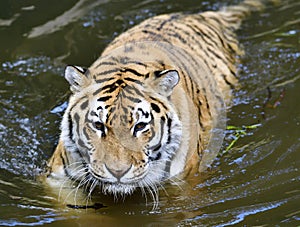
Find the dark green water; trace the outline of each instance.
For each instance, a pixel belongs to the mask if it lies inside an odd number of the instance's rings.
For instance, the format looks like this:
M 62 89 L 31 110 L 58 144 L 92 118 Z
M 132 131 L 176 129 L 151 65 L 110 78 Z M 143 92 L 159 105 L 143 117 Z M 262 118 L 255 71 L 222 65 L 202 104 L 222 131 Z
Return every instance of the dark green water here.
M 148 205 L 143 197 L 138 194 L 115 203 L 112 198 L 103 198 L 103 203 L 108 207 L 95 210 L 71 210 L 64 207 L 57 207 L 55 201 L 36 181 L 35 177 L 43 168 L 46 160 L 50 157 L 59 135 L 59 125 L 65 104 L 68 86 L 63 77 L 64 67 L 68 64 L 88 66 L 97 58 L 105 46 L 117 35 L 148 17 L 163 13 L 182 11 L 192 12 L 203 11 L 238 2 L 233 0 L 221 1 L 195 1 L 147 0 L 143 1 L 117 0 L 59 0 L 46 1 L 28 0 L 24 1 L 12 0 L 0 0 L 0 225 L 13 226 L 50 224 L 54 226 L 84 226 L 88 225 L 119 226 L 133 225 L 140 226 L 172 225 L 223 226 L 233 225 L 240 226 L 297 226 L 300 222 L 300 102 L 300 0 L 285 0 L 283 5 L 277 7 L 271 6 L 262 14 L 255 14 L 245 22 L 238 34 L 246 52 L 240 64 L 242 89 L 236 93 L 233 107 L 228 114 L 228 125 L 242 126 L 260 123 L 260 127 L 250 130 L 235 143 L 232 149 L 217 158 L 211 171 L 195 177 L 179 187 L 170 185 L 166 186 L 167 193 L 162 190 L 160 194 L 160 207 L 152 212 L 151 197 L 148 198 Z M 229 132 L 224 143 L 224 149 L 231 142 L 232 134 Z

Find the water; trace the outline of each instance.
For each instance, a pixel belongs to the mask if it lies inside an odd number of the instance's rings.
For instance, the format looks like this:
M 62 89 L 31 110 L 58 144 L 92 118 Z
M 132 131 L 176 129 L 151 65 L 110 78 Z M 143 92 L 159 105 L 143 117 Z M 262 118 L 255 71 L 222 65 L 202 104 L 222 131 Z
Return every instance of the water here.
M 0 225 L 13 226 L 27 225 L 31 226 L 49 223 L 53 226 L 80 226 L 102 224 L 106 226 L 131 225 L 142 226 L 162 225 L 241 226 L 266 225 L 295 226 L 300 224 L 300 157 L 300 107 L 298 102 L 300 86 L 300 4 L 298 0 L 288 0 L 280 7 L 268 7 L 263 14 L 255 14 L 244 23 L 238 35 L 247 52 L 240 65 L 242 89 L 236 92 L 233 106 L 228 115 L 228 124 L 239 127 L 260 124 L 257 128 L 247 130 L 236 142 L 231 149 L 218 157 L 211 170 L 177 185 L 166 184 L 166 191 L 160 190 L 160 204 L 158 209 L 153 211 L 150 196 L 146 200 L 138 193 L 115 202 L 113 198 L 100 196 L 102 202 L 106 207 L 97 209 L 75 210 L 57 205 L 54 198 L 36 181 L 36 175 L 43 170 L 46 160 L 50 157 L 59 135 L 59 125 L 68 95 L 68 85 L 63 76 L 64 67 L 68 64 L 88 66 L 94 61 L 103 49 L 114 37 L 130 27 L 151 16 L 163 13 L 182 11 L 191 12 L 203 11 L 238 2 L 233 0 L 221 1 L 179 1 L 163 0 L 138 1 L 84 0 L 76 1 L 54 0 L 49 4 L 43 1 L 33 1 L 1 0 L 0 5 L 0 150 Z M 224 151 L 233 139 L 233 132 L 228 131 L 223 147 Z

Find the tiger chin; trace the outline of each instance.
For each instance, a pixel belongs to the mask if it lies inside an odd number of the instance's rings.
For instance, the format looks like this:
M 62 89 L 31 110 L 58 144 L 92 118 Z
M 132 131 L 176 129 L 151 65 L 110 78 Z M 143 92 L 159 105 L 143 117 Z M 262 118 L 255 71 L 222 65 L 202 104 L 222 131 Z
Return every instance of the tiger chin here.
M 178 13 L 153 17 L 130 29 L 112 41 L 97 60 L 87 69 L 76 66 L 68 66 L 65 71 L 65 78 L 69 82 L 72 93 L 61 123 L 61 133 L 59 142 L 49 162 L 45 181 L 50 187 L 58 190 L 61 198 L 76 201 L 80 194 L 86 194 L 86 199 L 96 190 L 106 194 L 126 196 L 133 193 L 138 187 L 144 193 L 148 191 L 155 199 L 158 188 L 171 178 L 201 172 L 210 165 L 222 144 L 226 122 L 226 105 L 230 103 L 232 90 L 238 87 L 236 56 L 243 54 L 235 34 L 243 19 L 253 11 L 261 10 L 267 1 L 247 0 L 236 6 L 230 6 L 216 12 L 206 12 L 190 15 Z

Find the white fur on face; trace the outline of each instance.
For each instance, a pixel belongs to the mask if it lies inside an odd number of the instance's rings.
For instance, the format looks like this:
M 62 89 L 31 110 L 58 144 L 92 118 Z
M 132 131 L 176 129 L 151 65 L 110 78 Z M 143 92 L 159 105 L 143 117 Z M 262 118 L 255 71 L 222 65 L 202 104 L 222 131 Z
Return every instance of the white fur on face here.
M 151 118 L 150 109 L 150 105 L 147 101 L 143 100 L 141 102 L 137 103 L 133 111 L 133 119 L 136 125 L 139 123 L 145 123 L 147 124 L 145 128 L 143 130 L 139 131 L 136 132 L 136 137 L 138 137 L 145 131 L 151 128 L 149 124 L 152 119 Z M 134 134 L 135 127 L 132 127 L 131 129 L 131 133 Z
M 105 102 L 96 100 L 94 100 L 91 104 L 91 110 L 89 116 L 89 120 L 94 123 L 97 122 L 105 123 L 107 121 L 108 115 L 108 111 L 109 110 L 105 109 Z M 103 136 L 103 132 L 102 132 L 98 130 L 94 129 L 96 133 L 99 138 Z M 107 129 L 105 127 L 105 133 L 107 133 Z M 94 126 L 91 127 L 94 128 Z

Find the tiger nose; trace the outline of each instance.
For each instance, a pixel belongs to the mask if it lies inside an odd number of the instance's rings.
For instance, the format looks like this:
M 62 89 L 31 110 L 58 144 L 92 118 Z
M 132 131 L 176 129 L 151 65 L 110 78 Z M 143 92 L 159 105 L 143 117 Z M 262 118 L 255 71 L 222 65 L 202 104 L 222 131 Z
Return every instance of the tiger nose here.
M 132 165 L 124 167 L 125 168 L 116 169 L 112 167 L 108 167 L 105 163 L 105 166 L 109 173 L 111 174 L 119 180 L 127 173 L 128 173 L 132 166 Z

